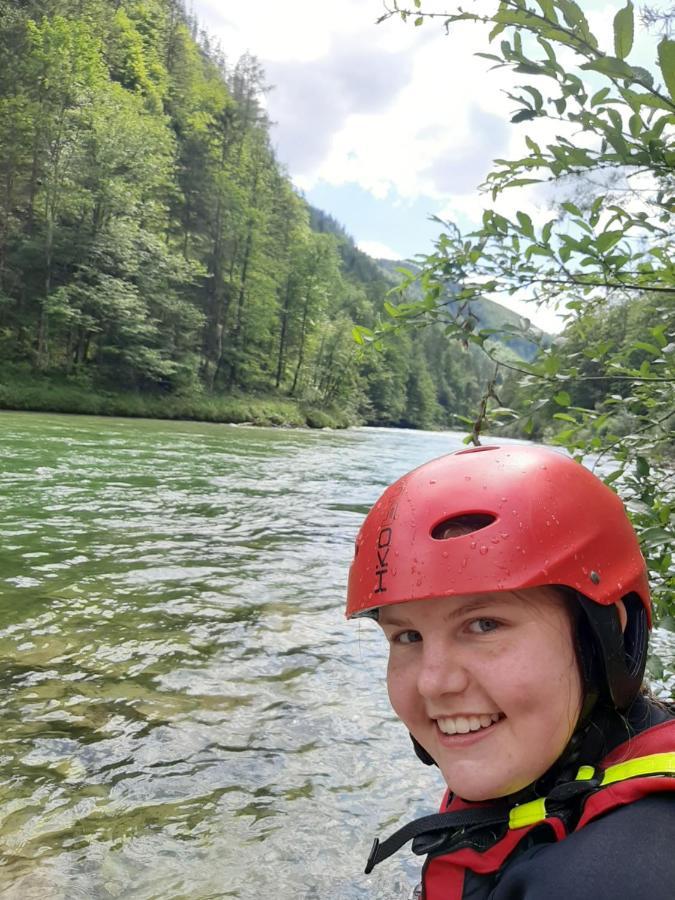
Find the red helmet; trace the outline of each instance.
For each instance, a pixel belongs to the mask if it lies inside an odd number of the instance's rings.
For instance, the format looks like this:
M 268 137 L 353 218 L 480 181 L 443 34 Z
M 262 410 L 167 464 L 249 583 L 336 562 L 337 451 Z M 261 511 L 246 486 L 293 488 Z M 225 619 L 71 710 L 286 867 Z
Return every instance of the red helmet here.
M 560 452 L 529 445 L 508 444 L 465 449 L 424 464 L 388 487 L 366 518 L 358 534 L 348 582 L 347 616 L 374 615 L 381 606 L 423 599 L 495 591 L 510 591 L 545 585 L 562 585 L 593 602 L 586 604 L 587 617 L 601 617 L 615 603 L 631 594 L 635 598 L 642 624 L 639 644 L 646 644 L 646 627 L 651 621 L 646 566 L 634 531 L 619 498 L 592 473 Z M 616 706 L 626 706 L 628 693 L 635 693 L 643 672 L 633 671 L 630 689 L 616 689 Z M 601 647 L 609 687 L 622 673 L 612 675 L 608 669 L 615 662 L 616 646 Z M 590 622 L 602 645 L 604 638 L 602 623 Z M 626 648 L 630 656 L 640 656 L 644 668 L 644 651 Z M 451 528 L 453 522 L 463 525 L 459 533 Z

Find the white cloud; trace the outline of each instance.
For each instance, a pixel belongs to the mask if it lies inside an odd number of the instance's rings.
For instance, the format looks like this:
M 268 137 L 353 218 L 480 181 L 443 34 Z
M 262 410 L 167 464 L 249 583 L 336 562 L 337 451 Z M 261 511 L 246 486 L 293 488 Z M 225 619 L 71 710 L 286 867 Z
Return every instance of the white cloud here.
M 517 106 L 503 93 L 529 78 L 501 69 L 489 72 L 490 63 L 473 55 L 488 49 L 485 26 L 457 25 L 447 38 L 439 22 L 428 22 L 420 29 L 393 19 L 377 27 L 374 23 L 384 10 L 381 0 L 259 0 L 254 4 L 231 5 L 218 0 L 193 0 L 194 11 L 205 29 L 220 39 L 227 58 L 232 62 L 247 49 L 260 59 L 274 88 L 267 99 L 278 154 L 297 186 L 308 191 L 319 185 L 338 188 L 356 185 L 382 203 L 382 219 L 393 206 L 411 207 L 421 197 L 428 198 L 442 218 L 456 219 L 463 228 L 479 222 L 484 208 L 493 204 L 490 196 L 477 191 L 496 157 L 513 158 L 529 153 L 523 141 L 527 132 L 544 145 L 561 133 L 561 123 L 538 121 L 513 126 L 508 119 Z M 505 191 L 493 205 L 506 216 L 523 209 L 538 225 L 551 218 L 551 187 L 534 185 Z M 584 10 L 602 45 L 612 52 L 612 20 L 625 0 L 584 0 Z M 372 232 L 359 245 L 372 256 L 399 257 L 385 242 L 397 243 L 390 234 L 379 240 Z M 653 64 L 654 41 L 637 31 L 632 63 Z M 546 312 L 534 313 L 527 303 L 518 310 L 549 330 L 559 330 L 559 320 Z M 421 250 L 423 242 L 412 228 L 399 241 L 411 255 Z M 452 5 L 439 0 L 423 0 L 425 9 L 442 10 Z M 359 208 L 346 226 L 359 237 Z M 569 130 L 565 134 L 580 145 L 588 141 L 585 135 Z M 475 0 L 470 9 L 478 11 L 489 0 Z M 561 50 L 560 59 L 572 63 L 570 55 Z
M 204 25 L 221 39 L 225 54 L 231 61 L 247 49 L 260 59 L 274 87 L 267 100 L 280 158 L 298 185 L 307 190 L 320 180 L 335 185 L 353 182 L 381 198 L 396 194 L 409 199 L 423 193 L 440 197 L 451 182 L 472 191 L 487 172 L 492 157 L 507 149 L 503 98 L 498 94 L 496 77 L 486 74 L 487 63 L 472 56 L 482 29 L 468 28 L 469 41 L 449 40 L 434 22 L 417 29 L 393 20 L 376 27 L 374 21 L 384 11 L 380 0 L 291 0 L 282 5 L 275 0 L 261 0 L 252 7 L 237 6 L 236 16 L 225 11 L 219 0 L 196 0 L 193 9 Z
M 387 259 L 396 261 L 401 259 L 401 255 L 387 245 L 381 242 L 368 240 L 358 242 L 358 248 L 371 257 L 375 259 Z

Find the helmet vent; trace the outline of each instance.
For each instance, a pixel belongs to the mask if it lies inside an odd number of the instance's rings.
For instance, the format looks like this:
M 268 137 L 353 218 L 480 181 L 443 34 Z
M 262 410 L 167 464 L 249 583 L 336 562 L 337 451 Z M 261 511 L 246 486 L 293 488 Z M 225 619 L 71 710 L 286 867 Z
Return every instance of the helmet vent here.
M 478 531 L 490 525 L 496 520 L 495 516 L 488 514 L 467 514 L 445 519 L 434 527 L 431 533 L 431 537 L 436 540 L 444 540 L 462 536 Z

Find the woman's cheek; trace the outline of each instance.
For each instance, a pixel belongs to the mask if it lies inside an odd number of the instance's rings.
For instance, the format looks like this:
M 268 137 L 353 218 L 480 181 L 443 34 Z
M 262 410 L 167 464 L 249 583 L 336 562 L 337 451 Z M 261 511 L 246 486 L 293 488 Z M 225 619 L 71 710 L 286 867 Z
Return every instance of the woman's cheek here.
M 387 676 L 387 689 L 391 705 L 398 717 L 405 721 L 409 716 L 413 700 L 415 682 L 407 666 L 399 659 L 393 658 L 390 654 Z

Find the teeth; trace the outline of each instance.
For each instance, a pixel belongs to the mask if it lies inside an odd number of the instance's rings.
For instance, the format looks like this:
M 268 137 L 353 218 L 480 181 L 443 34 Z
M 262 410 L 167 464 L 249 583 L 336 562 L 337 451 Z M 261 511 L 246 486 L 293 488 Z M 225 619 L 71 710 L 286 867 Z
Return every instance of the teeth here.
M 494 723 L 498 722 L 501 717 L 499 713 L 478 715 L 446 717 L 437 719 L 438 726 L 442 732 L 449 735 L 462 734 L 473 732 L 489 727 Z

